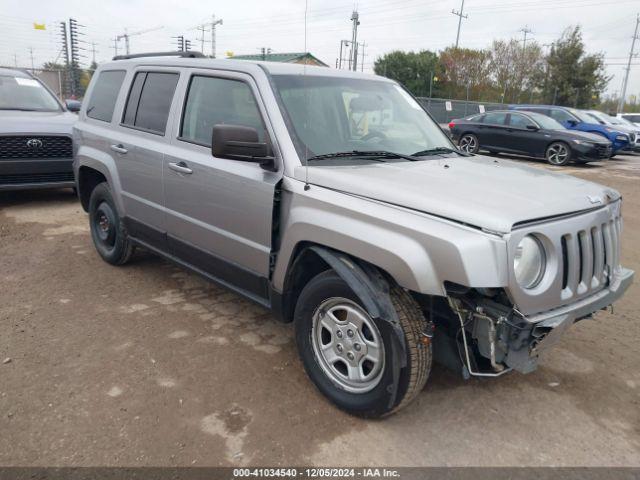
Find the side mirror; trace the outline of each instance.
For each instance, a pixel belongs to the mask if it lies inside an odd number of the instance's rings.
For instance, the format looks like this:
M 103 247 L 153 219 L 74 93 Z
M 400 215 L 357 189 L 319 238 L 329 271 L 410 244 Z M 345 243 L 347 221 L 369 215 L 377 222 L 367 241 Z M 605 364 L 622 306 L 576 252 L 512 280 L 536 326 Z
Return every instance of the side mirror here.
M 66 101 L 65 99 L 65 104 L 68 111 L 76 113 L 80 111 L 81 107 L 81 102 L 77 100 L 67 99 Z
M 575 120 L 572 119 L 567 121 L 567 124 L 572 127 L 574 127 L 579 123 Z
M 262 162 L 267 159 L 271 159 L 269 152 L 269 146 L 265 143 L 260 141 L 257 130 L 252 127 L 246 127 L 242 125 L 233 125 L 219 124 L 213 126 L 213 132 L 211 135 L 211 153 L 214 157 L 227 158 L 234 160 L 242 160 L 246 162 Z
M 218 124 L 213 127 L 212 134 L 212 155 L 215 157 L 243 161 L 260 163 L 265 168 L 273 167 L 273 159 L 269 145 L 259 141 L 259 136 L 257 130 L 251 127 L 236 125 Z
M 529 130 L 534 131 L 538 131 L 539 129 L 539 127 L 535 125 L 528 124 L 526 127 Z

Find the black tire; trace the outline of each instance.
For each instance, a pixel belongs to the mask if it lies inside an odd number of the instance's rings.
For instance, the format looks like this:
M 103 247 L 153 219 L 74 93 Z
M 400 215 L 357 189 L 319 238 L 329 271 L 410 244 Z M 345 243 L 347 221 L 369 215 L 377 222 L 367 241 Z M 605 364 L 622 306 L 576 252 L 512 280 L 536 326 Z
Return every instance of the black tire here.
M 564 142 L 556 141 L 558 142 L 552 142 L 547 148 L 545 153 L 545 157 L 548 163 L 555 166 L 564 166 L 568 164 L 571 160 L 573 156 L 573 153 L 570 146 Z
M 125 226 L 120 218 L 111 192 L 107 183 L 99 183 L 91 193 L 89 205 L 89 217 L 91 234 L 94 245 L 103 260 L 113 265 L 122 265 L 128 262 L 132 255 L 134 248 L 128 236 Z
M 479 141 L 476 135 L 469 133 L 465 133 L 460 137 L 459 144 L 459 149 L 467 153 L 475 154 L 479 152 L 480 146 Z
M 333 271 L 329 270 L 314 277 L 303 289 L 297 303 L 294 316 L 296 341 L 300 357 L 308 375 L 317 388 L 331 401 L 341 409 L 353 415 L 369 418 L 379 417 L 391 414 L 408 405 L 424 387 L 430 373 L 432 361 L 432 347 L 430 342 L 422 343 L 421 338 L 427 322 L 415 300 L 404 290 L 396 286 L 391 288 L 391 298 L 404 332 L 406 348 L 406 367 L 400 368 L 392 352 L 391 346 L 396 334 L 391 325 L 382 320 L 376 321 L 369 318 L 377 328 L 384 346 L 384 366 L 381 371 L 379 381 L 373 389 L 362 393 L 353 393 L 346 390 L 323 371 L 313 347 L 313 318 L 320 305 L 330 299 L 346 299 L 362 307 L 358 298 L 343 280 Z M 398 375 L 397 390 L 393 391 L 394 375 Z

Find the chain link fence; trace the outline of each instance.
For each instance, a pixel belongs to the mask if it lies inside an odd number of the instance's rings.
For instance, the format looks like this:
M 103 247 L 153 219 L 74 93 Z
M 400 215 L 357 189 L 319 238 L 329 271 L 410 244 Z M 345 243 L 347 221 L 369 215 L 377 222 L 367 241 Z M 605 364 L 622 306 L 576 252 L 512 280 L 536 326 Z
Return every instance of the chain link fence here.
M 442 124 L 449 123 L 451 120 L 461 118 L 486 111 L 499 110 L 508 108 L 508 104 L 459 100 L 419 97 L 418 99 L 434 118 L 437 122 Z

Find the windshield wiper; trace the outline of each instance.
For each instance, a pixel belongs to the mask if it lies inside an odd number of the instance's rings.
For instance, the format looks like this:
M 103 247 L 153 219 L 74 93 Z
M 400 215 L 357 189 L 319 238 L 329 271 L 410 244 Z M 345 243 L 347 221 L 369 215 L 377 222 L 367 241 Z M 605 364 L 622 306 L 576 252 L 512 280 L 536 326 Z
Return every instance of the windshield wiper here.
M 461 156 L 472 156 L 466 153 L 459 150 L 453 149 L 446 147 L 437 147 L 429 149 L 423 150 L 412 154 L 412 156 L 416 157 L 442 154 L 455 153 Z
M 371 159 L 375 158 L 382 159 L 390 159 L 399 158 L 411 161 L 416 161 L 417 159 L 411 156 L 389 151 L 365 151 L 354 150 L 350 151 L 338 152 L 313 156 L 307 159 L 307 161 L 311 161 L 328 159 L 339 158 L 367 158 Z
M 15 107 L 0 107 L 0 110 L 6 111 L 4 110 L 26 111 L 40 111 L 36 109 L 23 108 Z

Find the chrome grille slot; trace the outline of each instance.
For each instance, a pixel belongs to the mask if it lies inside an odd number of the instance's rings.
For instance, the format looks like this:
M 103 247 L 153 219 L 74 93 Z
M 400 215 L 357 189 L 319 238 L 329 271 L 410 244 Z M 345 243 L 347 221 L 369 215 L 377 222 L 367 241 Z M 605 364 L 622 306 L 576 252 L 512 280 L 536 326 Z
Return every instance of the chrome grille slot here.
M 580 282 L 577 291 L 579 295 L 587 291 L 591 288 L 591 280 L 593 277 L 593 248 L 590 234 L 589 236 L 585 230 L 581 230 L 578 234 L 581 258 L 580 259 Z
M 589 229 L 580 230 L 575 233 L 567 233 L 561 237 L 562 273 L 562 290 L 561 297 L 564 301 L 590 293 L 594 292 L 611 281 L 620 260 L 619 247 L 621 227 L 621 220 L 619 216 L 604 223 L 593 226 Z
M 600 226 L 594 226 L 591 230 L 591 235 L 594 253 L 591 288 L 596 288 L 603 282 L 604 260 L 604 245 Z

